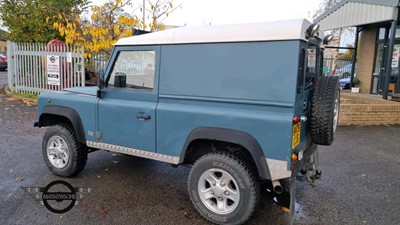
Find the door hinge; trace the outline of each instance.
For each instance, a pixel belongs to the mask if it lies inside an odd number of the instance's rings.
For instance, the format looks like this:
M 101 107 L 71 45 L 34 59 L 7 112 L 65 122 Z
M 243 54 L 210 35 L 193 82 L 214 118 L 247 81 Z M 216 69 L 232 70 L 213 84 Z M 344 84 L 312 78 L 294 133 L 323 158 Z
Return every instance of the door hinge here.
M 102 133 L 97 131 L 95 132 L 94 133 L 95 137 L 97 142 L 101 141 L 102 137 Z

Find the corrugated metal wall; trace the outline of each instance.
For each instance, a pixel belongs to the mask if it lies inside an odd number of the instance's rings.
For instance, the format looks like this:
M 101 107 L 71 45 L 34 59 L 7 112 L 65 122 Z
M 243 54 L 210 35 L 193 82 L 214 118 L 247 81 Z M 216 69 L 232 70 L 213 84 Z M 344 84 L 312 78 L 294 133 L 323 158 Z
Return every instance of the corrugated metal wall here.
M 397 19 L 397 12 L 398 8 L 396 7 L 371 4 L 355 2 L 348 2 L 343 5 L 319 21 L 322 30 L 330 30 L 338 28 L 358 26 L 361 25 L 370 24 L 392 20 Z

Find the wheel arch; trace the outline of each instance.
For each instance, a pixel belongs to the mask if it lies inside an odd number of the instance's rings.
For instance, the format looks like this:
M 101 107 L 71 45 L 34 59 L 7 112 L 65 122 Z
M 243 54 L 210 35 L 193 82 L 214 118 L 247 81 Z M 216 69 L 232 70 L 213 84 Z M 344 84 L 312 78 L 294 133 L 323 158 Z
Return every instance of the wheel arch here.
M 263 179 L 271 179 L 270 173 L 265 156 L 261 147 L 257 140 L 251 135 L 245 132 L 240 131 L 231 129 L 224 128 L 208 127 L 200 127 L 193 130 L 188 136 L 184 145 L 180 158 L 180 164 L 185 163 L 188 153 L 192 145 L 198 141 L 213 141 L 230 143 L 235 145 L 242 146 L 247 152 L 251 157 L 254 162 L 260 178 Z
M 62 123 L 69 122 L 72 126 L 74 130 L 78 140 L 81 143 L 86 144 L 86 140 L 83 125 L 80 117 L 77 111 L 71 108 L 62 106 L 45 106 L 42 111 L 39 117 L 38 126 L 38 127 L 42 127 L 51 126 L 59 123 L 62 122 Z

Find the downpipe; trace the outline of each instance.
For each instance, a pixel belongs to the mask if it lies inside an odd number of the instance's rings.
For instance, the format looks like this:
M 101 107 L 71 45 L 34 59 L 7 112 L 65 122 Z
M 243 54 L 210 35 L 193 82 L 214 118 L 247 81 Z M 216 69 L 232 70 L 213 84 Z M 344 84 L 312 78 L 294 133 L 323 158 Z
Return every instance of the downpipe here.
M 272 183 L 274 193 L 279 194 L 281 194 L 283 192 L 283 188 L 279 180 L 273 180 Z

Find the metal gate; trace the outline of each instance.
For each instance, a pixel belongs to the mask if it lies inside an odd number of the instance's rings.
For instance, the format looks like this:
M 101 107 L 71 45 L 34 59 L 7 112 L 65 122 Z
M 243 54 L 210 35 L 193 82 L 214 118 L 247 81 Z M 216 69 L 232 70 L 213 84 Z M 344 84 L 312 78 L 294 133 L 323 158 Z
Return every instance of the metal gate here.
M 18 93 L 37 94 L 48 91 L 59 91 L 65 88 L 73 87 L 85 86 L 85 77 L 84 60 L 83 55 L 84 51 L 82 47 L 73 47 L 58 43 L 54 44 L 34 43 L 19 43 L 7 42 L 8 58 L 8 83 L 11 90 Z
M 354 51 L 352 55 L 345 57 L 337 52 L 337 56 L 335 57 L 331 54 L 332 55 L 326 54 L 326 53 L 331 50 L 336 51 L 341 49 L 344 50 L 355 50 L 355 48 L 349 47 L 341 47 L 329 46 L 325 46 L 324 67 L 324 74 L 327 75 L 338 76 L 341 78 L 348 78 L 351 76 L 354 58 Z

